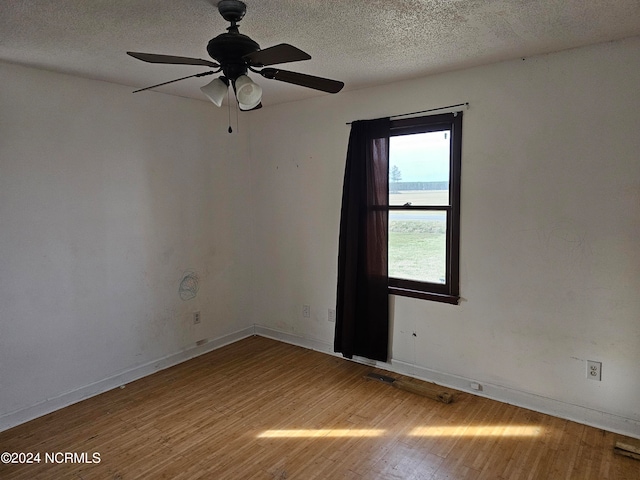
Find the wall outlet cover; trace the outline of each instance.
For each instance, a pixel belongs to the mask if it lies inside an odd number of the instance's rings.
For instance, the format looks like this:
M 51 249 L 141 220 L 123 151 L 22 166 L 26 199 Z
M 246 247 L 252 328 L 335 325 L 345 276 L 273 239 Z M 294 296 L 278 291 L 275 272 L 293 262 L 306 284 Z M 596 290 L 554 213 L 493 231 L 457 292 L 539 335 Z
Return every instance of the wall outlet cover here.
M 597 381 L 601 381 L 602 367 L 602 363 L 600 362 L 587 360 L 587 370 L 586 374 L 588 379 Z

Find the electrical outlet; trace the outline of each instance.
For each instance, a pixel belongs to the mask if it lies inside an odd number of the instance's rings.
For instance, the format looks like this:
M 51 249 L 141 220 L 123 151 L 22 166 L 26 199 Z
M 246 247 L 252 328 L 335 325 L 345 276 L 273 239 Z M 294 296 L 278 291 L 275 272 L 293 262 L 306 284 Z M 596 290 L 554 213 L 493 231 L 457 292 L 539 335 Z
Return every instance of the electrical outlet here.
M 303 305 L 303 310 L 302 310 L 304 319 L 305 318 L 310 318 L 310 305 Z
M 193 322 L 194 325 L 199 324 L 200 324 L 201 320 L 201 315 L 200 311 L 195 311 L 197 312 L 193 312 L 192 316 Z
M 601 377 L 602 363 L 595 361 L 591 361 L 587 360 L 587 370 L 586 372 L 588 380 L 589 379 L 597 381 L 601 381 Z
M 329 308 L 328 311 L 328 321 L 331 322 L 335 322 L 336 320 L 336 310 L 331 308 Z

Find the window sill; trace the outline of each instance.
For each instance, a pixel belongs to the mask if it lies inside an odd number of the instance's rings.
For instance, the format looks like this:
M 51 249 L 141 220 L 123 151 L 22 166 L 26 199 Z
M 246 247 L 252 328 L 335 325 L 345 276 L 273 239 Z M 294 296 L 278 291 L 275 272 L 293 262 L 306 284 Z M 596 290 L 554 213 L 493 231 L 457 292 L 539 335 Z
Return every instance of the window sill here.
M 460 297 L 451 295 L 427 292 L 396 287 L 388 287 L 389 294 L 428 300 L 456 305 L 458 305 Z

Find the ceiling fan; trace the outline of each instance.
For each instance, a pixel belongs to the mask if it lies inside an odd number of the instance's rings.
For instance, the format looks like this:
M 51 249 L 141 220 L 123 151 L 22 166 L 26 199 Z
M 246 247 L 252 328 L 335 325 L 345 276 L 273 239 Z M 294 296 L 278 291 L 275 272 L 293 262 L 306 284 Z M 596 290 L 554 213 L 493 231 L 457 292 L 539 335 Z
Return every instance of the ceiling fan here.
M 134 93 L 157 87 L 189 78 L 206 76 L 222 72 L 220 76 L 200 89 L 215 105 L 220 107 L 230 85 L 234 90 L 240 110 L 247 111 L 261 108 L 262 88 L 248 77 L 248 71 L 259 74 L 265 78 L 289 83 L 330 93 L 337 93 L 344 87 L 344 82 L 275 68 L 269 66 L 284 63 L 307 60 L 311 58 L 307 53 L 291 45 L 283 43 L 261 50 L 259 44 L 246 35 L 239 33 L 238 23 L 246 14 L 246 4 L 238 0 L 222 0 L 217 3 L 218 11 L 225 20 L 232 24 L 227 28 L 227 33 L 223 33 L 210 40 L 207 46 L 207 52 L 216 61 L 186 57 L 136 52 L 126 52 L 132 57 L 150 63 L 195 65 L 210 67 L 214 69 L 137 90 Z

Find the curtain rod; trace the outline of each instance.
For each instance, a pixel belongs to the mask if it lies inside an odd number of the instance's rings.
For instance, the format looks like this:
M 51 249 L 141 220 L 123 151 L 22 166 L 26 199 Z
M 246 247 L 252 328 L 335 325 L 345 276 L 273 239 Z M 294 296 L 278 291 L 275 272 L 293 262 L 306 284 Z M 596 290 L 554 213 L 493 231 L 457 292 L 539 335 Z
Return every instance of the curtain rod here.
M 451 110 L 458 107 L 464 107 L 455 111 L 465 110 L 469 108 L 469 101 L 464 103 L 457 104 L 441 107 L 435 108 L 414 112 L 395 115 L 388 117 L 391 119 L 426 113 L 443 110 Z M 349 125 L 354 122 L 348 122 L 345 124 Z

